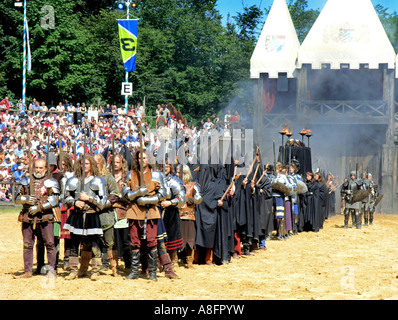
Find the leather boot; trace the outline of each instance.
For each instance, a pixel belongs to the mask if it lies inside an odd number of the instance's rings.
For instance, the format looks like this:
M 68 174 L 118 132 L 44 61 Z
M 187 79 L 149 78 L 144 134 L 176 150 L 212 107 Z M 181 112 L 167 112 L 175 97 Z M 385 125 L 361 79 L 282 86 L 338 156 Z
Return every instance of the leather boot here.
M 344 227 L 345 229 L 348 228 L 349 215 L 347 214 L 345 214 L 344 217 Z
M 352 227 L 356 226 L 357 224 L 356 219 L 357 221 L 357 218 L 354 212 L 351 214 L 352 218 Z
M 103 274 L 108 274 L 107 271 L 109 270 L 110 262 L 109 252 L 105 247 L 102 251 L 102 259 L 101 257 L 102 264 L 100 268 L 100 273 Z
M 252 255 L 250 252 L 250 245 L 248 243 L 244 243 L 246 244 L 243 244 L 243 254 L 246 255 Z
M 194 250 L 190 249 L 188 249 L 186 250 L 187 260 L 187 268 L 190 269 L 195 269 L 194 264 L 193 266 L 194 256 Z
M 92 273 L 90 277 L 91 280 L 94 281 L 98 280 L 100 276 L 100 275 L 99 271 L 102 264 L 102 259 L 100 258 L 93 258 L 91 262 Z
M 177 268 L 179 266 L 178 263 L 178 255 L 177 251 L 172 251 L 168 252 L 168 253 L 170 257 L 171 261 L 171 262 L 173 266 L 173 268 Z
M 150 249 L 147 255 L 148 259 L 148 266 L 149 276 L 150 280 L 157 281 L 157 276 L 158 260 L 157 249 L 156 247 Z
M 73 280 L 77 278 L 78 277 L 78 273 L 79 259 L 80 258 L 72 256 L 70 257 L 69 258 L 69 263 L 70 269 L 71 271 L 69 275 L 65 277 L 65 280 Z
M 356 217 L 356 227 L 357 229 L 361 229 L 362 219 L 362 214 L 358 214 Z
M 13 276 L 14 279 L 18 279 L 31 278 L 33 274 L 31 273 L 33 272 L 24 272 L 23 274 L 19 275 L 18 276 L 14 275 Z
M 367 210 L 365 210 L 364 213 L 364 225 L 367 226 L 368 226 L 369 215 L 369 211 Z
M 69 261 L 70 251 L 68 248 L 67 251 L 66 249 L 64 253 L 63 266 L 63 270 L 68 271 L 70 271 L 71 270 Z
M 140 251 L 138 250 L 134 251 L 133 249 L 131 252 L 131 271 L 129 275 L 125 277 L 127 278 L 125 279 L 138 279 L 139 274 L 140 258 Z
M 116 250 L 111 250 L 113 251 L 108 251 L 108 255 L 110 266 L 112 272 L 112 276 L 116 277 L 117 276 L 118 276 L 117 268 L 118 262 L 118 254 Z
M 159 263 L 160 266 L 163 267 L 165 274 L 166 277 L 170 279 L 175 279 L 179 278 L 177 274 L 174 272 L 170 257 L 168 253 L 166 253 L 158 257 Z
M 206 248 L 206 252 L 205 261 L 206 265 L 212 265 L 213 263 L 213 250 L 210 248 Z
M 81 261 L 79 270 L 78 275 L 79 278 L 88 276 L 88 270 L 90 262 L 92 256 L 92 252 L 85 251 L 81 251 Z

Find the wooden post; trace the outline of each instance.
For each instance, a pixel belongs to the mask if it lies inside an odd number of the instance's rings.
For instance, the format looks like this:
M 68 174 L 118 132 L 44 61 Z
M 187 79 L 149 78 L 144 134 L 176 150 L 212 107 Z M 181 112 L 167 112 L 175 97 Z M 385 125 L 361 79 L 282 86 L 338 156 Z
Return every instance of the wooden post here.
M 388 70 L 386 66 L 383 70 L 383 100 L 385 100 L 387 104 L 387 109 L 385 114 L 389 116 L 390 122 L 386 134 L 386 144 L 383 145 L 382 154 L 382 173 L 381 171 L 382 179 L 381 192 L 385 195 L 381 204 L 380 202 L 381 209 L 383 213 L 391 213 L 395 212 L 396 201 L 394 201 L 395 195 L 394 191 L 396 190 L 393 171 L 397 160 L 395 149 L 396 149 L 394 142 L 394 70 Z
M 264 88 L 265 74 L 260 74 L 259 79 L 254 79 L 253 93 L 254 103 L 254 108 L 253 112 L 254 118 L 253 117 L 254 139 L 254 144 L 262 146 L 262 140 L 263 130 L 262 132 L 263 126 L 263 117 L 264 113 L 263 109 L 264 101 Z

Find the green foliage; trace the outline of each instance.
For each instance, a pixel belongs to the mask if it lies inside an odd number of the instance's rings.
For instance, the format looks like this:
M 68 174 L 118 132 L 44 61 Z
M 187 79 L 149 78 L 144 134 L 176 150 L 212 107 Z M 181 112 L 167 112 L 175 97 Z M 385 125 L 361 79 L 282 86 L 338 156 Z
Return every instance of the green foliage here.
M 221 116 L 225 109 L 240 106 L 250 112 L 253 102 L 249 77 L 250 59 L 266 15 L 256 6 L 246 7 L 223 27 L 215 0 L 146 0 L 138 2 L 137 9 L 130 8 L 130 18 L 139 18 L 137 62 L 137 70 L 129 73 L 129 81 L 133 82 L 134 94 L 129 99 L 130 104 L 140 102 L 146 97 L 146 105 L 149 110 L 154 110 L 158 104 L 171 102 L 191 122 L 195 124 L 216 112 Z M 118 35 L 117 19 L 126 19 L 126 13 L 115 9 L 116 0 L 28 0 L 28 17 L 32 58 L 32 72 L 27 74 L 27 96 L 48 103 L 52 100 L 56 103 L 65 99 L 75 102 L 96 103 L 100 98 L 103 103 L 124 104 L 124 97 L 120 95 L 121 85 L 125 78 L 125 72 L 121 58 Z M 0 23 L 0 96 L 8 95 L 14 102 L 21 97 L 22 87 L 23 10 L 14 7 L 14 0 L 5 0 L 0 3 L 0 10 L 3 14 Z M 309 10 L 306 0 L 291 0 L 288 5 L 301 42 L 318 16 L 319 10 Z M 397 23 L 397 14 L 388 15 L 381 6 L 377 8 L 384 25 L 392 27 L 386 31 L 396 47 L 398 41 L 396 29 Z M 53 6 L 55 14 L 55 29 L 42 27 L 43 14 L 40 10 L 45 5 Z
M 383 6 L 379 4 L 375 6 L 376 11 L 385 30 L 389 39 L 391 41 L 396 53 L 398 50 L 398 16 L 396 12 L 395 12 L 391 14 L 388 13 L 388 8 L 383 7 Z

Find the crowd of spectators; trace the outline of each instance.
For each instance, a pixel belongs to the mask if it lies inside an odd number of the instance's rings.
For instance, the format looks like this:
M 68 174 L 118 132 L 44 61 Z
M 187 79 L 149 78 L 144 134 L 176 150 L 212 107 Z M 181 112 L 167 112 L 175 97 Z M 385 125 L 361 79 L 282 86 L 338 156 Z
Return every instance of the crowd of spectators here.
M 65 100 L 56 104 L 53 100 L 48 104 L 34 100 L 24 108 L 20 99 L 15 105 L 6 97 L 0 103 L 0 201 L 12 201 L 12 191 L 13 183 L 18 183 L 23 176 L 28 174 L 29 159 L 46 158 L 47 152 L 52 151 L 57 155 L 60 150 L 77 157 L 84 152 L 84 136 L 83 132 L 87 133 L 87 152 L 105 154 L 109 150 L 109 146 L 113 144 L 117 153 L 125 146 L 133 154 L 140 145 L 139 127 L 143 116 L 143 130 L 144 144 L 156 156 L 162 141 L 166 141 L 178 150 L 182 145 L 191 143 L 196 147 L 199 136 L 213 129 L 223 130 L 235 121 L 239 121 L 239 114 L 232 115 L 229 109 L 222 124 L 216 115 L 201 122 L 199 126 L 192 125 L 188 126 L 187 122 L 179 111 L 171 104 L 159 104 L 154 114 L 148 114 L 142 104 L 117 107 L 116 105 L 107 104 L 95 106 L 91 104 L 88 108 L 85 103 L 73 103 Z M 28 143 L 27 128 L 30 134 L 30 153 Z

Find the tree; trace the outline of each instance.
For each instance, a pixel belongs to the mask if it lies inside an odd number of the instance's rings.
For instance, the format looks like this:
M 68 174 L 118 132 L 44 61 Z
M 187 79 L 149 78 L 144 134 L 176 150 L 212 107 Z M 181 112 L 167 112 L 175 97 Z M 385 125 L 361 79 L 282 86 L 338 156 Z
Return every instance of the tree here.
M 135 103 L 146 97 L 147 107 L 151 109 L 160 103 L 173 103 L 189 119 L 195 122 L 216 112 L 222 112 L 230 100 L 241 93 L 242 89 L 237 84 L 249 76 L 250 56 L 255 44 L 254 31 L 260 16 L 258 8 L 251 7 L 239 16 L 235 26 L 222 27 L 221 17 L 216 8 L 216 0 L 147 0 L 138 2 L 137 9 L 131 10 L 130 15 L 139 18 L 137 62 L 137 70 L 129 73 L 129 81 L 133 82 L 134 92 L 129 101 Z M 48 102 L 66 99 L 75 102 L 95 103 L 98 98 L 109 103 L 124 104 L 124 98 L 119 93 L 125 74 L 120 52 L 117 23 L 117 18 L 125 18 L 125 13 L 115 10 L 115 1 L 51 0 L 28 1 L 28 17 L 32 58 L 32 72 L 27 75 L 27 96 Z M 12 97 L 20 97 L 22 82 L 22 56 L 23 20 L 22 11 L 15 8 L 12 0 L 5 0 L 0 6 L 5 15 L 0 24 L 0 71 L 0 93 Z M 43 5 L 53 6 L 55 15 L 55 28 L 43 28 L 41 22 Z

